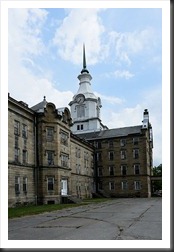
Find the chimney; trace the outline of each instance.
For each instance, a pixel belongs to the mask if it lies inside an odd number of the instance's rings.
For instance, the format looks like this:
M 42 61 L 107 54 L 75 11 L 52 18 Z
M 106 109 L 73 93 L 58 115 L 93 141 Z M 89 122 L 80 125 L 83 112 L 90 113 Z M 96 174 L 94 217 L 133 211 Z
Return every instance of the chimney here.
M 149 125 L 149 114 L 148 109 L 145 109 L 143 113 L 143 119 L 142 124 L 143 122 L 142 128 L 143 128 L 147 129 Z

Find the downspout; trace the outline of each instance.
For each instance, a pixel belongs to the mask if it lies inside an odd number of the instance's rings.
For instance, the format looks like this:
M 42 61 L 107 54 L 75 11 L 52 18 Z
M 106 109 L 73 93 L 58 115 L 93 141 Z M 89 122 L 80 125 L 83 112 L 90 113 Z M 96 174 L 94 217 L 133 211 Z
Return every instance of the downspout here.
M 96 148 L 95 146 L 94 155 L 94 174 L 95 188 L 95 192 L 98 193 L 98 172 L 97 157 Z
M 34 149 L 35 155 L 35 161 L 34 159 L 35 165 L 35 203 L 37 206 L 38 202 L 38 148 L 37 139 L 38 141 L 37 132 L 37 116 L 35 112 L 34 119 L 34 145 L 35 151 Z

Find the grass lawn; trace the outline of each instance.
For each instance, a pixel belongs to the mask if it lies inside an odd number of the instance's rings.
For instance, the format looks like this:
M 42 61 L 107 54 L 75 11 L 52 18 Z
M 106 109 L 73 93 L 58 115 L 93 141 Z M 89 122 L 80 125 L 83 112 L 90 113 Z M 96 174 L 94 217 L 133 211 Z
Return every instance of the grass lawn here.
M 9 208 L 8 211 L 8 218 L 22 217 L 23 216 L 39 214 L 41 213 L 54 211 L 63 209 L 67 208 L 76 207 L 83 205 L 86 205 L 92 203 L 97 203 L 104 202 L 110 199 L 106 198 L 93 198 L 91 199 L 86 199 L 81 202 L 82 203 L 76 204 L 51 204 L 39 205 L 35 206 L 35 205 L 24 206 L 20 206 L 13 208 Z

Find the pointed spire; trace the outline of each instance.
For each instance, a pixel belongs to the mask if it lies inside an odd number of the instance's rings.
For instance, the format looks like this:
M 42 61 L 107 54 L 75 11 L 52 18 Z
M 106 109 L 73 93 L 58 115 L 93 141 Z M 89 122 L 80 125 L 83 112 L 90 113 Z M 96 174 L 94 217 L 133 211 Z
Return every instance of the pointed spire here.
M 83 68 L 81 72 L 82 73 L 87 72 L 85 73 L 89 73 L 89 72 L 86 67 L 88 67 L 86 65 L 86 61 L 85 50 L 85 46 L 83 43 Z

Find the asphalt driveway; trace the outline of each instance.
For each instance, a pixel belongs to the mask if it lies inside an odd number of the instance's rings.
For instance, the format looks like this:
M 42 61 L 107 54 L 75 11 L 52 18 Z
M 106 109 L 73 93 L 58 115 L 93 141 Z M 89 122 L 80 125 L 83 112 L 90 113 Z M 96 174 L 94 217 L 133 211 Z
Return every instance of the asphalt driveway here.
M 162 198 L 158 198 L 138 198 L 118 199 L 114 199 L 101 203 L 93 204 L 72 208 L 31 216 L 12 219 L 9 220 L 8 235 L 8 240 L 162 240 Z

